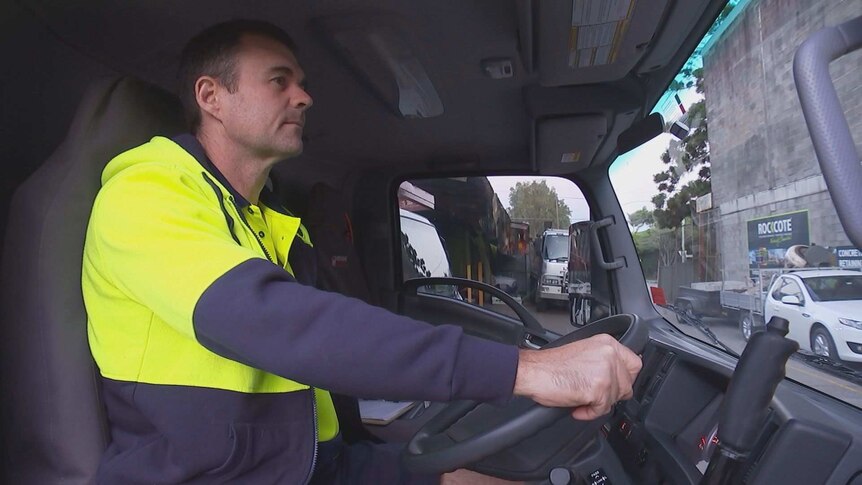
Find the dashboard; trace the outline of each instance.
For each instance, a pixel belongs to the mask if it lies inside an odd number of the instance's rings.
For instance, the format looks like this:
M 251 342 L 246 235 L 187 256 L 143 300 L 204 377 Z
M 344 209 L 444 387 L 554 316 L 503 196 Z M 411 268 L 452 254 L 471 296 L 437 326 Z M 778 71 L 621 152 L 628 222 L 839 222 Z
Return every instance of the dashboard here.
M 634 385 L 633 398 L 618 405 L 610 416 L 592 428 L 595 438 L 584 448 L 585 431 L 568 416 L 514 446 L 473 463 L 470 469 L 502 478 L 554 485 L 696 484 L 701 483 L 719 442 L 719 414 L 738 360 L 728 354 L 690 337 L 660 318 L 645 320 L 650 329 L 650 340 L 643 353 L 643 367 Z M 752 445 L 752 451 L 733 476 L 734 484 L 814 484 L 862 485 L 862 411 L 821 392 L 786 378 L 778 385 L 761 428 Z M 441 318 L 446 305 L 437 304 L 427 308 L 410 305 Z M 753 359 L 748 362 L 766 370 L 770 364 Z M 499 316 L 488 315 L 488 320 L 500 320 Z M 495 416 L 501 422 L 511 417 Z
M 717 434 L 720 406 L 729 382 L 729 378 L 662 346 L 651 345 L 644 354 L 644 367 L 634 387 L 634 397 L 625 404 L 617 415 L 602 428 L 606 438 L 620 460 L 626 472 L 635 483 L 696 483 L 700 481 L 719 442 Z M 745 468 L 752 468 L 763 449 L 765 443 L 779 426 L 772 412 Z
M 607 473 L 608 480 L 591 480 L 587 472 L 580 473 L 589 484 L 700 484 L 718 442 L 721 406 L 737 361 L 727 354 L 686 337 L 682 332 L 659 323 L 651 331 L 651 341 L 643 355 L 643 368 L 635 383 L 633 398 L 620 405 L 602 429 L 603 435 L 597 440 L 606 444 L 607 452 L 595 454 L 607 470 L 618 468 L 617 473 Z M 862 485 L 862 422 L 859 409 L 786 378 L 777 388 L 760 431 L 752 444 L 752 451 L 734 476 L 733 483 L 748 484 L 824 484 Z M 768 366 L 753 359 L 750 363 Z

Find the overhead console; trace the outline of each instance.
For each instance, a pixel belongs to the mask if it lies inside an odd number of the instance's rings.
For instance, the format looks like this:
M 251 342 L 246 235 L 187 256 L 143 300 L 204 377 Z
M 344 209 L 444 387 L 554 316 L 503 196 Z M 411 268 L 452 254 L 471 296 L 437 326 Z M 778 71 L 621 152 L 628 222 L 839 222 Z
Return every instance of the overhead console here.
M 680 44 L 691 32 L 709 4 L 709 0 L 689 0 L 684 2 L 665 0 L 557 0 L 548 1 L 521 0 L 518 3 L 521 52 L 525 67 L 530 72 L 537 72 L 541 86 L 569 86 L 619 80 L 632 71 L 645 73 L 662 68 L 671 61 Z
M 616 80 L 626 76 L 649 48 L 649 44 L 660 24 L 668 1 L 618 0 L 569 0 L 549 2 L 536 2 L 537 42 L 537 55 L 535 60 L 540 84 L 544 86 L 557 86 L 592 83 Z M 637 22 L 630 21 L 637 16 Z
M 711 0 L 674 1 L 670 0 L 517 0 L 520 57 L 526 72 L 535 74 L 536 82 L 526 88 L 525 101 L 534 125 L 531 156 L 533 168 L 542 174 L 563 175 L 586 169 L 598 161 L 603 162 L 614 155 L 618 136 L 635 121 L 644 117 L 648 108 L 643 99 L 644 87 L 651 84 L 664 87 L 668 69 L 675 71 L 688 51 L 679 49 L 692 37 L 701 38 L 704 14 Z

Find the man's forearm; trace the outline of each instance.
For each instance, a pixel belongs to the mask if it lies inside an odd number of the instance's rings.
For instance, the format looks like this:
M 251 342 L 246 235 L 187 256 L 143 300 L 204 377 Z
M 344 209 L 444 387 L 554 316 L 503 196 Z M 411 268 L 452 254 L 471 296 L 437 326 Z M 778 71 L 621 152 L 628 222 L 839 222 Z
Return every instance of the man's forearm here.
M 441 401 L 464 399 L 504 402 L 510 398 L 516 371 L 517 348 L 465 335 L 461 329 L 452 325 L 436 326 L 413 320 L 338 294 L 318 290 L 295 282 L 286 272 L 263 260 L 252 260 L 238 266 L 216 281 L 200 298 L 194 314 L 195 336 L 201 344 L 221 356 L 307 384 L 346 394 L 389 399 L 415 399 Z

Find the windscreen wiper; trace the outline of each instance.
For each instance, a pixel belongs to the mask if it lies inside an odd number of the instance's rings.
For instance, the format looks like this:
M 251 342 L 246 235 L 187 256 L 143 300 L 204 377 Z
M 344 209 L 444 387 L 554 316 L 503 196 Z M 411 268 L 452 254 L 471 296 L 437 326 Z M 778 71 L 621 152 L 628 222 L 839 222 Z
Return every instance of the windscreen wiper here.
M 862 386 L 862 372 L 849 367 L 843 363 L 830 359 L 826 357 L 810 353 L 803 351 L 795 353 L 793 358 L 800 360 L 805 363 L 822 371 L 842 379 L 856 384 Z
M 694 327 L 700 331 L 714 344 L 720 347 L 730 354 L 739 359 L 739 354 L 721 341 L 709 327 L 709 326 L 703 323 L 702 319 L 693 313 L 680 310 L 672 305 L 667 305 L 677 316 L 682 322 Z

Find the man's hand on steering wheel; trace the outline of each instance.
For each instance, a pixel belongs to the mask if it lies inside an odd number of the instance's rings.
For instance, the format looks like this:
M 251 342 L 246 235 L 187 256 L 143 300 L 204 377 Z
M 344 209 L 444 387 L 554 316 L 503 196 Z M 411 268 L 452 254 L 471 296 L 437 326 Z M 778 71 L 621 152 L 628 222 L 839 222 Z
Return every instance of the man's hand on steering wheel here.
M 642 365 L 640 357 L 609 335 L 602 334 L 554 348 L 540 350 L 521 350 L 513 394 L 528 397 L 539 404 L 550 407 L 574 407 L 572 415 L 577 420 L 592 420 L 608 413 L 615 402 L 632 398 L 632 385 Z
M 515 382 L 514 393 L 519 394 L 502 407 L 471 401 L 455 401 L 425 423 L 408 442 L 403 459 L 409 469 L 423 473 L 444 473 L 469 466 L 472 470 L 512 480 L 539 480 L 547 477 L 559 446 L 572 450 L 583 450 L 593 442 L 613 404 L 632 395 L 632 384 L 641 367 L 641 360 L 636 354 L 643 352 L 649 341 L 649 327 L 634 314 L 617 314 L 593 322 L 543 346 L 540 351 L 521 351 Z M 524 462 L 484 460 L 509 448 L 514 452 L 530 439 L 535 439 L 552 425 L 555 431 L 543 437 L 554 442 L 553 449 Z

